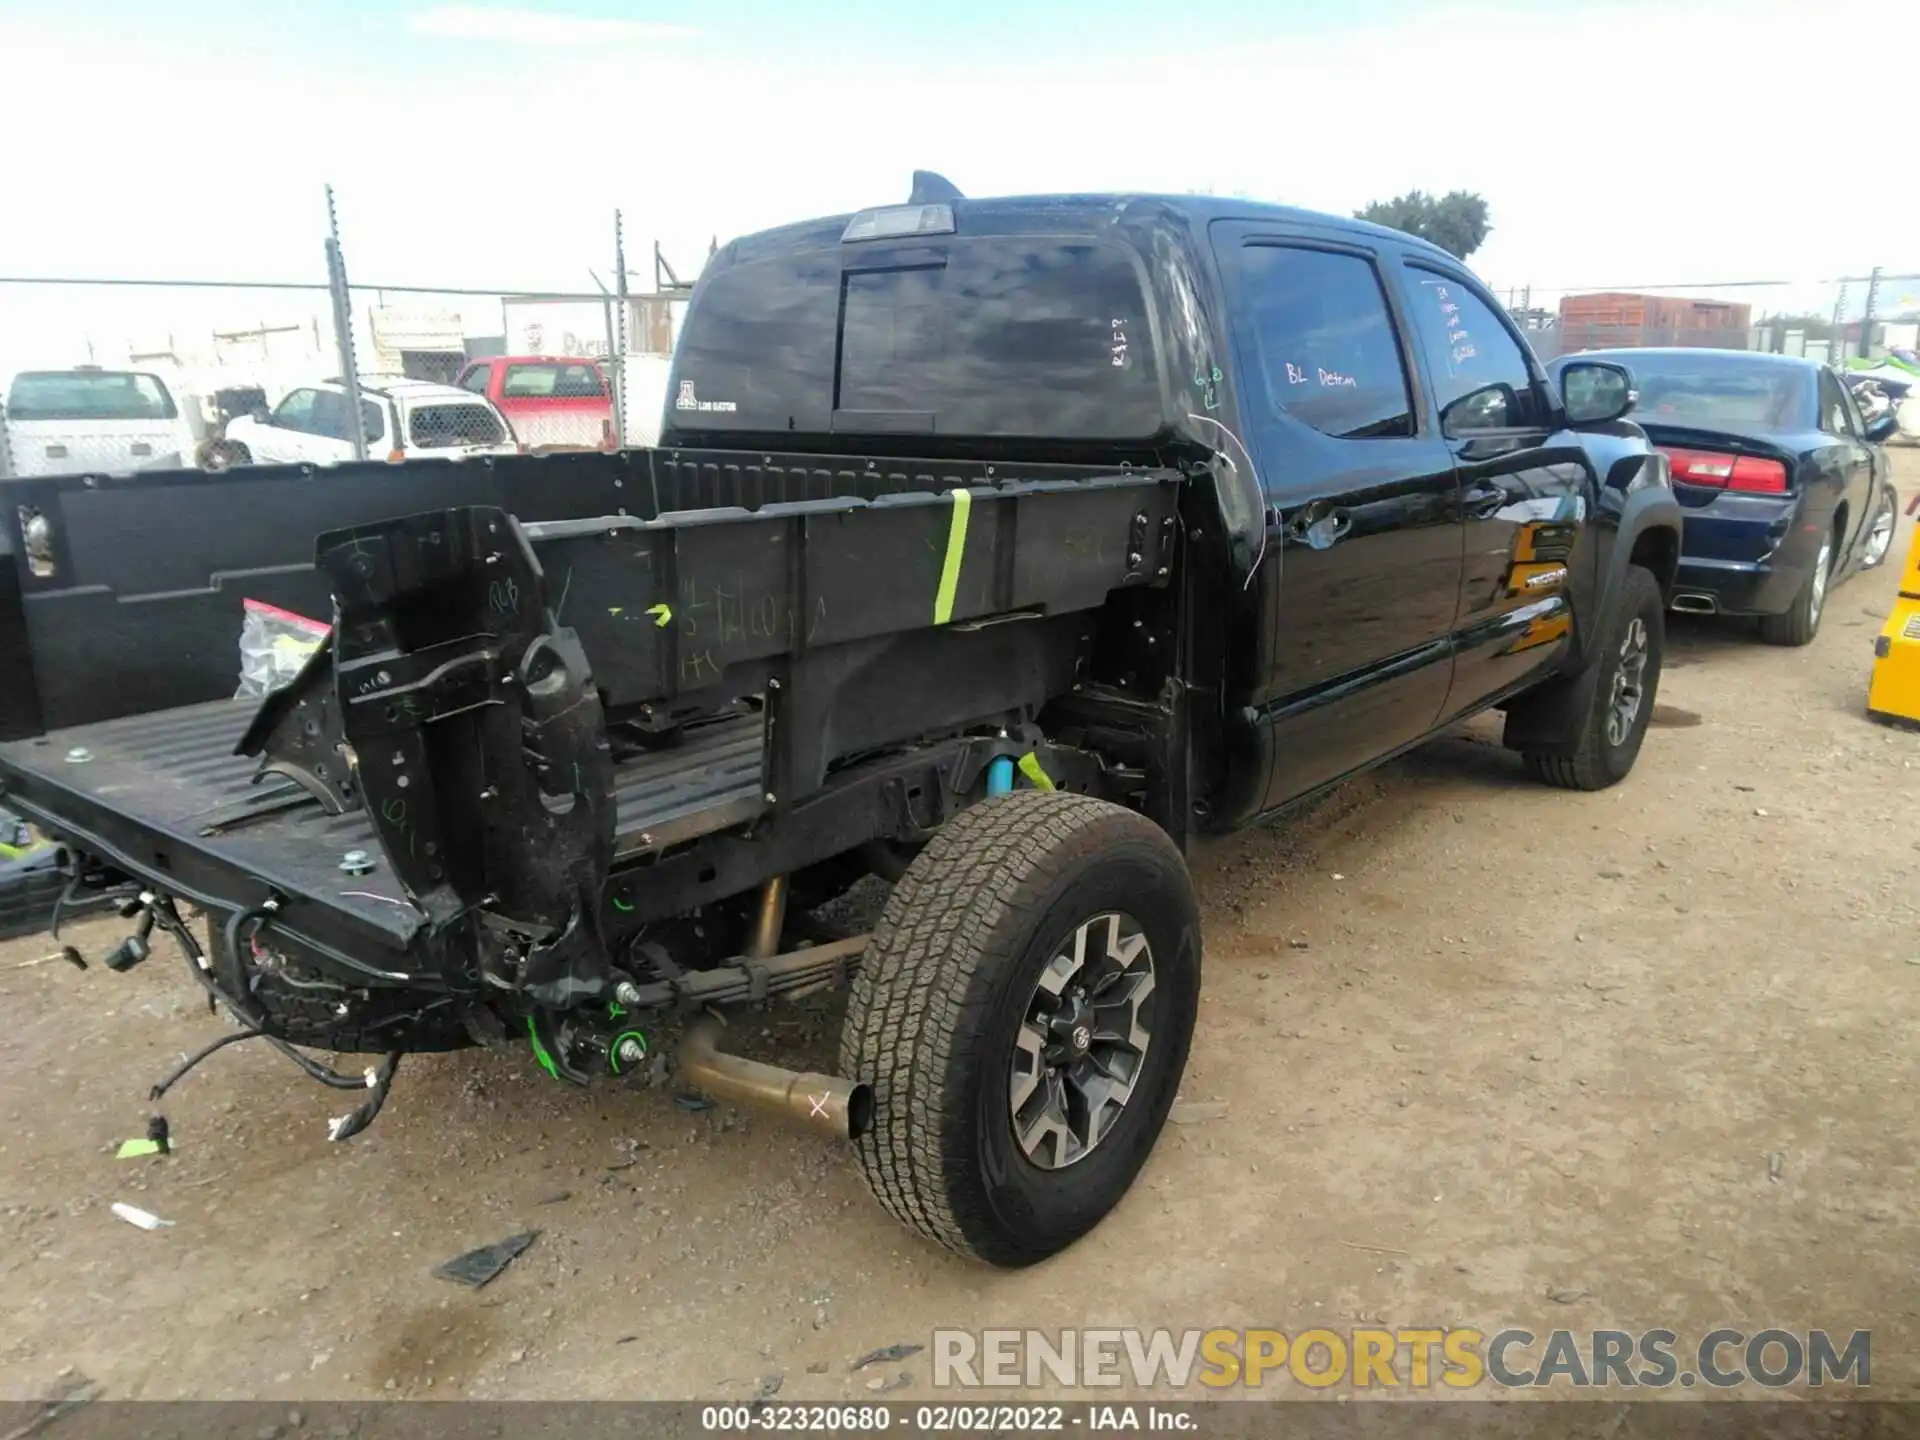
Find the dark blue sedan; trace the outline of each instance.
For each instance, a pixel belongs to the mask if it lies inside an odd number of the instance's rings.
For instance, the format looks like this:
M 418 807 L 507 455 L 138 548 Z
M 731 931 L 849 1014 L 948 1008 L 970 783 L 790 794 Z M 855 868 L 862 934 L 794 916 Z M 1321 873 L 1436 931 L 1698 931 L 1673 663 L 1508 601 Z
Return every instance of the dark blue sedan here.
M 1829 589 L 1853 573 L 1882 564 L 1891 545 L 1899 504 L 1880 443 L 1895 427 L 1891 418 L 1865 425 L 1847 389 L 1829 367 L 1808 359 L 1752 352 L 1650 347 L 1585 353 L 1578 357 L 1622 363 L 1631 371 L 1639 398 L 1631 416 L 1671 462 L 1673 486 L 1684 515 L 1682 553 L 1671 605 L 1682 612 L 1758 617 L 1761 637 L 1778 645 L 1805 645 L 1815 636 Z

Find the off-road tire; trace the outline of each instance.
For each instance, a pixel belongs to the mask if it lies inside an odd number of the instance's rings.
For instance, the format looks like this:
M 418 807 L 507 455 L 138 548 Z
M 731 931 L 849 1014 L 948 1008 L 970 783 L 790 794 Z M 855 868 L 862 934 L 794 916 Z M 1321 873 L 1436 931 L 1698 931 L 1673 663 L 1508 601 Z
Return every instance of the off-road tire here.
M 1536 779 L 1559 788 L 1595 791 L 1624 780 L 1637 759 L 1654 706 L 1663 655 L 1665 607 L 1658 582 L 1649 570 L 1636 565 L 1627 568 L 1617 599 L 1602 631 L 1601 643 L 1593 663 L 1598 672 L 1591 687 L 1591 700 L 1580 719 L 1576 744 L 1571 753 L 1523 752 L 1526 765 Z M 1622 664 L 1622 647 L 1636 618 L 1646 636 L 1646 657 L 1641 676 L 1641 695 L 1637 711 L 1622 740 L 1617 743 L 1608 734 L 1608 721 L 1615 701 L 1614 679 Z
M 1179 851 L 1163 830 L 1131 811 L 1083 795 L 1020 790 L 967 808 L 937 833 L 896 884 L 855 981 L 841 1040 L 841 1073 L 874 1086 L 875 1122 L 853 1147 L 864 1176 L 880 1204 L 902 1223 L 957 1253 L 1008 1268 L 1032 1264 L 1059 1251 L 1092 1229 L 1125 1194 L 1160 1133 L 1184 1071 L 1198 997 L 1202 937 L 1190 878 Z M 1058 1170 L 1036 1166 L 1016 1144 L 1009 1104 L 1014 1040 L 1042 970 L 1055 950 L 1087 919 L 1113 910 L 1135 918 L 1150 943 L 1158 1011 L 1131 1097 L 1102 1139 L 1079 1160 Z
M 1768 644 L 1789 647 L 1800 647 L 1809 644 L 1817 634 L 1839 557 L 1839 547 L 1831 533 L 1823 543 L 1824 575 L 1819 556 L 1793 601 L 1784 612 L 1760 617 L 1757 628 L 1760 638 Z

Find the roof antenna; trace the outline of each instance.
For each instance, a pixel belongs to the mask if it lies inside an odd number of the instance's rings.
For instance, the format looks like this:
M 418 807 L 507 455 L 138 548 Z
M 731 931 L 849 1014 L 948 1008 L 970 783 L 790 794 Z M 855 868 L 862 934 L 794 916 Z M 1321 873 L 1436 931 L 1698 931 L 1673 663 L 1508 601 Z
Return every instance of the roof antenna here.
M 945 203 L 961 200 L 965 198 L 958 188 L 943 176 L 936 172 L 925 170 L 914 170 L 912 180 L 912 189 L 908 203 L 918 205 Z

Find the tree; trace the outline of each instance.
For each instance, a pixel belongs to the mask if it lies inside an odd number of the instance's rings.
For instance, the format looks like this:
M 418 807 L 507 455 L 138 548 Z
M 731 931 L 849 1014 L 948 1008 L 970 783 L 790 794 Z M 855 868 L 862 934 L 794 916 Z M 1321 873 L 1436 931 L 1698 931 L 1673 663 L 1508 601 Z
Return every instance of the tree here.
M 1487 202 L 1477 194 L 1457 190 L 1440 197 L 1429 196 L 1418 189 L 1389 200 L 1375 202 L 1354 214 L 1357 218 L 1386 226 L 1423 238 L 1463 260 L 1479 248 L 1490 231 Z

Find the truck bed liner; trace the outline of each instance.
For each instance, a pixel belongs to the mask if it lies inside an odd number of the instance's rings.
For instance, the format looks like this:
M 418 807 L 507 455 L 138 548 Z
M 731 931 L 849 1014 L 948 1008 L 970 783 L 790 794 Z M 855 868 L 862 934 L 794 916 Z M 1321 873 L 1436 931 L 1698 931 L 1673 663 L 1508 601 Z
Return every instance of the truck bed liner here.
M 33 820 L 59 816 L 65 830 L 79 820 L 104 855 L 138 862 L 137 871 L 175 874 L 188 897 L 231 905 L 226 889 L 203 890 L 194 876 L 246 874 L 289 897 L 289 923 L 298 929 L 296 909 L 303 898 L 354 917 L 383 942 L 403 951 L 425 918 L 405 897 L 383 861 L 373 822 L 363 810 L 328 817 L 317 800 L 291 781 L 272 775 L 255 782 L 258 762 L 233 750 L 259 706 L 257 699 L 221 701 L 61 730 L 36 739 L 0 743 L 0 764 L 13 775 L 6 802 Z M 616 768 L 616 857 L 628 858 L 747 821 L 762 811 L 763 719 L 748 713 L 691 726 L 681 744 L 637 754 Z M 344 854 L 357 848 L 375 860 L 374 872 L 357 877 L 339 868 Z

